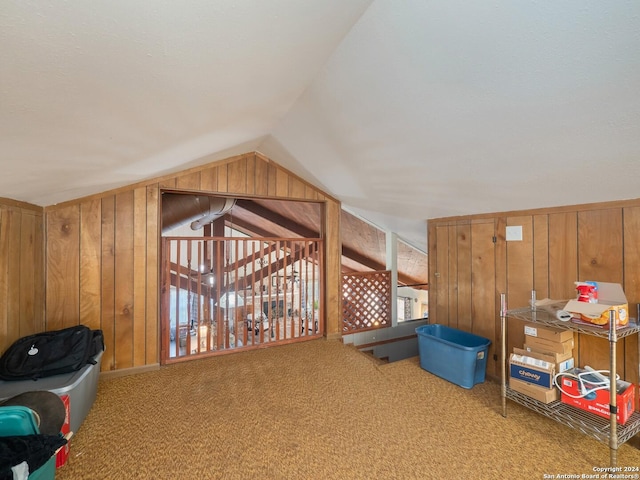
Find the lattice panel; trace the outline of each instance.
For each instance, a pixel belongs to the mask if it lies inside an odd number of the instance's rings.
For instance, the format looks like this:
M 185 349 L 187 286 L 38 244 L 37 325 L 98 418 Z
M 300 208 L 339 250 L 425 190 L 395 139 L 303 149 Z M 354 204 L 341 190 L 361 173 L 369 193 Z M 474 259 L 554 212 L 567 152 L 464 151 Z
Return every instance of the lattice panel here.
M 391 326 L 391 271 L 386 271 L 376 272 L 356 273 L 343 275 L 342 289 L 343 293 L 343 333 L 349 333 L 386 327 Z

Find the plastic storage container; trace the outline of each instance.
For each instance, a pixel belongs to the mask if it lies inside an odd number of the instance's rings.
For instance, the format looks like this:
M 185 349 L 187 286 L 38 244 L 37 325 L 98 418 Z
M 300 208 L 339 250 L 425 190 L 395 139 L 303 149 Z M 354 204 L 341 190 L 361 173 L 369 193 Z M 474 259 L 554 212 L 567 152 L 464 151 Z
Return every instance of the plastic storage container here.
M 73 433 L 77 432 L 93 404 L 97 394 L 97 388 L 103 351 L 94 357 L 95 365 L 88 364 L 79 370 L 74 372 L 46 377 L 35 380 L 5 381 L 0 381 L 0 401 L 5 400 L 19 394 L 30 391 L 45 390 L 52 392 L 60 396 L 69 395 L 70 428 Z
M 431 324 L 417 327 L 416 332 L 418 336 L 418 346 L 421 368 L 464 388 L 470 389 L 476 384 L 484 382 L 485 377 L 488 348 L 491 342 L 489 339 L 457 329 L 438 324 Z
M 21 406 L 5 406 L 0 408 L 0 436 L 16 436 L 37 434 L 40 433 L 37 425 L 37 421 L 33 412 L 29 408 Z M 56 471 L 56 457 L 54 454 L 47 462 L 28 476 L 28 480 L 51 480 L 55 479 Z

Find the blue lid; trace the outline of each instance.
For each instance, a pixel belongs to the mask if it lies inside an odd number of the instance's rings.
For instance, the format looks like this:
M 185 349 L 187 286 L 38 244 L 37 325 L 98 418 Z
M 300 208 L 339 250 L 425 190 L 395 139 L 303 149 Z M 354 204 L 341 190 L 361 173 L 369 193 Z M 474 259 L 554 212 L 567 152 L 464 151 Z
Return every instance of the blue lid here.
M 29 408 L 22 406 L 0 406 L 0 437 L 39 434 L 38 421 L 34 412 Z

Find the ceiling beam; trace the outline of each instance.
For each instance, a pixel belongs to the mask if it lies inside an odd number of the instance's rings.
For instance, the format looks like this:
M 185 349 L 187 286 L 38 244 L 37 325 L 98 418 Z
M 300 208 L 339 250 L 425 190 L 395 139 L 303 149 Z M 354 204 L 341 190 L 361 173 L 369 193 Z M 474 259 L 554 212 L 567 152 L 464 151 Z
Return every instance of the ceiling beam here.
M 236 203 L 236 207 L 242 208 L 262 218 L 264 218 L 304 238 L 319 238 L 320 233 L 303 226 L 291 219 L 283 216 L 267 208 L 249 200 L 238 199 Z
M 317 238 L 319 233 L 305 227 L 292 220 L 256 203 L 249 200 L 238 199 L 234 208 L 241 208 L 269 221 L 275 223 L 284 228 L 305 238 Z M 387 266 L 349 247 L 342 246 L 342 253 L 343 256 L 364 267 L 376 271 L 385 271 Z M 247 235 L 269 237 L 275 237 L 273 233 L 248 221 L 233 217 L 233 226 Z M 398 272 L 398 282 L 404 285 L 421 285 L 421 280 L 405 274 Z M 229 224 L 229 216 L 226 214 L 227 223 Z

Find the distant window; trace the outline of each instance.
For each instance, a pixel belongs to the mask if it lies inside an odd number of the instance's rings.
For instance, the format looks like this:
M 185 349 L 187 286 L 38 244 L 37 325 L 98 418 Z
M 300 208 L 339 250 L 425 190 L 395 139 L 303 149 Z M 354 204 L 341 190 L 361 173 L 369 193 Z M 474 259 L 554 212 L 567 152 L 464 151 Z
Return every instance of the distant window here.
M 404 298 L 398 297 L 397 300 L 397 313 L 398 321 L 400 322 L 405 320 L 405 310 L 404 312 L 405 305 Z
M 400 322 L 412 319 L 412 298 L 408 297 L 397 297 L 397 310 L 398 322 Z

